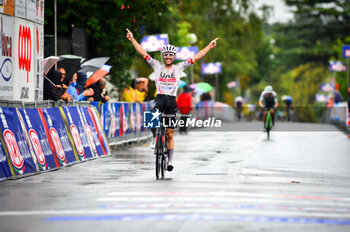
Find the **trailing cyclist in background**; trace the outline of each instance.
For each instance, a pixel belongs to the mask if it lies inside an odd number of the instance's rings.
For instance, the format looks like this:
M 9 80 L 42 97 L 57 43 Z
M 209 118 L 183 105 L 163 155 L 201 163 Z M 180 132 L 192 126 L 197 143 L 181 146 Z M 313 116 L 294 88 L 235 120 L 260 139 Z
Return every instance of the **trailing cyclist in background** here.
M 243 98 L 241 96 L 237 96 L 234 100 L 235 104 L 235 108 L 236 112 L 235 111 L 236 118 L 239 122 L 240 121 L 242 116 L 243 102 Z
M 259 100 L 259 105 L 262 107 L 264 107 L 263 119 L 264 123 L 264 129 L 266 129 L 266 119 L 267 113 L 268 113 L 266 109 L 270 109 L 270 112 L 272 120 L 272 125 L 274 125 L 275 113 L 275 109 L 278 105 L 278 103 L 277 94 L 273 90 L 272 86 L 268 85 L 269 86 L 266 86 L 264 90 L 261 94 Z
M 293 102 L 291 96 L 283 95 L 282 98 L 283 103 L 284 101 L 286 113 L 286 117 L 287 121 L 291 121 L 293 117 L 294 113 L 294 107 Z
M 166 121 L 168 121 L 167 125 L 169 125 L 166 130 L 168 159 L 168 172 L 173 170 L 172 160 L 174 149 L 174 140 L 173 142 L 174 127 L 172 123 L 175 119 L 177 108 L 176 96 L 182 72 L 207 54 L 210 50 L 216 46 L 216 42 L 219 38 L 218 37 L 213 40 L 204 48 L 200 51 L 192 58 L 177 64 L 173 64 L 177 49 L 177 48 L 169 44 L 164 46 L 161 51 L 162 57 L 164 64 L 161 63 L 150 56 L 135 39 L 132 32 L 128 29 L 126 29 L 127 33 L 126 37 L 131 42 L 135 49 L 146 61 L 154 70 L 155 81 L 157 93 L 154 109 L 158 109 L 162 113 L 164 113 L 168 116 Z M 155 138 L 155 130 L 152 130 L 153 138 Z M 152 146 L 154 148 L 155 139 L 153 139 Z

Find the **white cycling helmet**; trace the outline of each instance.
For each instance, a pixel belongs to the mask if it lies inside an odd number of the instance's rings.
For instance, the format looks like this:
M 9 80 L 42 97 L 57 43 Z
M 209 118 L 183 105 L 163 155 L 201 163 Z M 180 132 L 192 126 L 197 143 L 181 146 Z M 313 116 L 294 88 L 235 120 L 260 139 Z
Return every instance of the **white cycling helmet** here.
M 174 46 L 170 44 L 167 45 L 166 45 L 162 48 L 161 52 L 162 54 L 167 53 L 171 53 L 176 54 L 177 50 L 178 49 Z
M 273 87 L 269 85 L 265 87 L 264 91 L 268 93 L 272 93 L 273 91 Z
M 282 96 L 282 101 L 287 101 L 289 98 L 289 96 L 285 95 Z

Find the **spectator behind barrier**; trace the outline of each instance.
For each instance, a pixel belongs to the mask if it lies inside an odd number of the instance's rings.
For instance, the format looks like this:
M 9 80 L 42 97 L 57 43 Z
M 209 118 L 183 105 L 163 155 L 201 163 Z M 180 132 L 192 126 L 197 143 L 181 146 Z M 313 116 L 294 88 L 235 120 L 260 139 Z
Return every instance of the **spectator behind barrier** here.
M 179 96 L 177 100 L 177 105 L 179 110 L 181 114 L 181 119 L 184 123 L 183 126 L 180 126 L 179 131 L 180 129 L 180 133 L 187 133 L 187 120 L 188 120 L 190 116 L 189 114 L 191 110 L 192 112 L 192 99 L 193 101 L 192 94 L 192 90 L 190 87 L 186 86 L 184 86 L 184 90 L 183 91 Z
M 48 73 L 45 79 L 44 77 L 44 100 L 51 100 L 58 101 L 61 97 L 64 92 L 62 86 L 60 85 L 61 81 L 62 73 L 56 70 L 52 69 L 48 72 Z
M 66 70 L 62 67 L 60 67 L 56 70 L 59 71 L 62 75 L 60 79 L 61 84 L 60 82 L 60 84 L 64 90 L 65 91 L 67 90 L 69 83 L 69 82 L 71 79 L 71 77 L 68 77 L 66 74 Z
M 141 103 L 144 101 L 147 96 L 148 88 L 147 84 L 144 80 L 136 78 L 138 79 L 133 79 L 131 85 L 128 89 L 124 89 L 123 93 L 122 94 L 122 101 L 132 102 L 136 102 Z
M 108 101 L 110 99 L 106 92 L 106 88 L 105 90 L 106 85 L 106 81 L 102 79 L 99 80 L 99 81 L 89 86 L 90 87 L 93 89 L 94 93 L 92 97 L 88 98 L 89 101 L 100 101 L 104 103 Z
M 77 79 L 76 83 L 77 83 L 75 87 L 77 89 L 78 93 L 79 94 L 83 93 L 85 89 L 84 88 L 85 85 L 87 80 L 87 75 L 85 73 L 81 72 L 77 72 Z
M 75 73 L 72 78 L 69 84 L 67 91 L 68 94 L 71 95 L 74 100 L 81 101 L 86 100 L 88 96 L 93 96 L 94 94 L 93 88 L 92 90 L 91 88 L 84 90 L 80 95 L 78 92 L 76 88 L 77 82 L 77 73 Z

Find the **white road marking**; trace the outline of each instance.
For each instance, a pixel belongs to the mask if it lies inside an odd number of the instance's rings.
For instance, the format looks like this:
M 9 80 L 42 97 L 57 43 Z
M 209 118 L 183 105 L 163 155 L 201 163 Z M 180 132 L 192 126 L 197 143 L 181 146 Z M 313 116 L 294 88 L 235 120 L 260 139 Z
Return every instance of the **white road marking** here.
M 296 217 L 319 218 L 327 218 L 346 219 L 350 219 L 350 215 L 342 213 L 329 213 L 307 212 L 283 211 L 268 210 L 260 211 L 255 211 L 240 209 L 173 209 L 111 209 L 105 209 L 103 210 L 51 210 L 29 211 L 4 211 L 0 212 L 0 216 L 44 216 L 59 215 L 57 216 L 70 215 L 72 216 L 77 215 L 125 215 L 164 214 L 209 214 L 232 215 L 237 215 L 260 216 L 274 216 L 278 215 L 280 217 Z

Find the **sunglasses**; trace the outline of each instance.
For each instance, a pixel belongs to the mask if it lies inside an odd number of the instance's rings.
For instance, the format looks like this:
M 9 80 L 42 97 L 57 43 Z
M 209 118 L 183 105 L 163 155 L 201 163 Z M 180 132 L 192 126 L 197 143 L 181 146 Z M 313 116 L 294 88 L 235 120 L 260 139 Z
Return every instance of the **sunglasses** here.
M 172 57 L 176 56 L 172 53 L 167 53 L 163 54 L 163 57 Z

